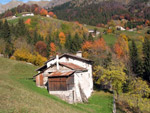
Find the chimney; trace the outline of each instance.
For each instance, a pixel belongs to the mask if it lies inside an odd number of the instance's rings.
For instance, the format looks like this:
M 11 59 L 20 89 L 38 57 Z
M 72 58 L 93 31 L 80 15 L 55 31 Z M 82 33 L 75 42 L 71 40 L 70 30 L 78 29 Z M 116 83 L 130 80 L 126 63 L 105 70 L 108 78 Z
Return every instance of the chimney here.
M 56 65 L 58 71 L 59 69 L 59 57 L 57 53 L 56 58 Z
M 77 55 L 75 56 L 82 57 L 82 51 L 78 51 L 76 54 Z

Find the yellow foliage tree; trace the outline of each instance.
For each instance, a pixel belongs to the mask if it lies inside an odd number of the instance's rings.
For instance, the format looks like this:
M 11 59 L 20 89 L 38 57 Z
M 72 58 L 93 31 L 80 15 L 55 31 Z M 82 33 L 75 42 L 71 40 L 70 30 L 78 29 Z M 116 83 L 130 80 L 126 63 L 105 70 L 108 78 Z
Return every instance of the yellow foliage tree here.
M 21 48 L 22 49 L 17 49 L 14 54 L 13 56 L 17 59 L 16 60 L 24 61 L 28 62 L 29 58 L 30 54 L 31 55 L 29 51 L 27 49 Z
M 128 86 L 129 88 L 129 92 L 123 95 L 122 95 L 121 99 L 126 102 L 127 102 L 130 107 L 133 108 L 137 108 L 144 113 L 146 113 L 150 112 L 149 105 L 150 107 L 150 99 L 148 98 L 150 95 L 150 88 L 147 82 L 142 80 L 141 78 L 137 78 L 133 77 L 132 80 L 131 78 Z
M 33 64 L 37 65 L 41 65 L 39 66 L 43 65 L 43 63 L 47 61 L 47 58 L 43 57 L 38 53 L 36 53 L 35 58 L 35 63 Z
M 93 74 L 94 76 L 95 79 L 96 77 L 96 83 L 99 84 L 107 85 L 111 84 L 110 85 L 115 92 L 116 92 L 118 98 L 118 95 L 122 92 L 123 86 L 123 85 L 126 81 L 126 75 L 124 71 L 124 67 L 123 63 L 116 63 L 112 62 L 110 66 L 106 67 L 108 68 L 106 69 L 100 66 L 96 66 L 94 69 L 95 70 Z
M 128 42 L 128 37 L 124 34 L 120 34 L 120 38 L 121 37 L 126 41 Z
M 17 49 L 11 58 L 12 59 L 16 59 L 17 60 L 29 62 L 35 65 L 41 65 L 39 66 L 44 65 L 42 64 L 48 60 L 46 58 L 41 56 L 41 55 L 36 52 L 35 55 L 31 54 L 27 49 L 21 48 L 22 49 Z
M 62 32 L 59 33 L 59 38 L 61 46 L 64 47 L 64 45 L 66 41 L 66 37 L 64 33 Z

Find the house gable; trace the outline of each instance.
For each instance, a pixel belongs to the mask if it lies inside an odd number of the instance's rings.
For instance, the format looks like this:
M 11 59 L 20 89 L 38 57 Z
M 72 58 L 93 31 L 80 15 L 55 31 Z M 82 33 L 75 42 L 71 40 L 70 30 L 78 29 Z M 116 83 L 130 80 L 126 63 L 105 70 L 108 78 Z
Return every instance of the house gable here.
M 66 53 L 60 56 L 59 57 L 59 61 L 62 62 L 68 62 L 68 58 L 69 59 L 71 64 L 71 59 L 79 62 L 84 62 L 86 64 L 92 65 L 93 61 L 92 61 L 88 59 L 83 58 L 75 55 L 71 55 L 71 54 Z M 45 61 L 45 65 L 47 65 L 47 67 L 51 67 L 50 66 L 56 63 L 56 57 L 54 57 L 52 58 L 46 62 Z M 76 62 L 75 64 L 77 64 Z

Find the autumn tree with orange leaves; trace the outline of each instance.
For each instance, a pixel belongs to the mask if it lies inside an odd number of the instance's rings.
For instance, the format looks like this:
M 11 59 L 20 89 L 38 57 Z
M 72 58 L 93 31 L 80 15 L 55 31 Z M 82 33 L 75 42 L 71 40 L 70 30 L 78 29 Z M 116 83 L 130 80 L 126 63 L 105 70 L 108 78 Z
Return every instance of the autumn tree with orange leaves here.
M 64 33 L 62 32 L 59 33 L 59 38 L 61 46 L 64 47 L 64 45 L 66 41 L 66 37 Z
M 25 23 L 26 24 L 30 25 L 31 21 L 30 17 L 29 19 L 26 20 Z
M 41 9 L 40 14 L 42 16 L 46 16 L 48 13 L 48 11 L 44 9 Z
M 124 55 L 123 50 L 123 48 L 119 45 L 121 44 L 117 43 L 114 45 L 114 50 L 117 56 L 117 58 L 119 58 Z
M 93 47 L 91 46 L 93 46 L 91 41 L 85 41 L 83 45 L 82 46 L 82 50 L 85 50 L 83 51 L 88 50 L 91 48 Z
M 124 37 L 119 37 L 117 41 L 114 46 L 114 51 L 116 54 L 117 58 L 127 57 L 129 52 L 128 41 L 127 39 L 126 41 Z
M 103 38 L 98 38 L 100 39 L 93 41 L 95 42 L 89 41 L 87 41 L 83 43 L 82 47 L 83 55 L 84 57 L 92 59 L 96 64 L 104 64 L 104 62 L 107 57 L 109 53 L 109 49 L 105 42 Z
M 54 43 L 52 41 L 50 44 L 50 56 L 52 56 L 56 55 L 56 47 Z
M 54 13 L 53 12 L 49 12 L 48 15 L 52 17 L 54 16 Z

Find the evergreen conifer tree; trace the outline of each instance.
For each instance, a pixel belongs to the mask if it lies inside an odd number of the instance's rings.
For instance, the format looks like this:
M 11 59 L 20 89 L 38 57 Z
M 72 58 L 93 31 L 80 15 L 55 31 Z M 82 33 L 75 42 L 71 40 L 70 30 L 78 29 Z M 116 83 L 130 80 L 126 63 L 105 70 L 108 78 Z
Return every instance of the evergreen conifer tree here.
M 11 33 L 10 28 L 6 19 L 4 23 L 2 30 L 3 28 L 3 37 L 6 42 L 5 55 L 5 56 L 10 57 L 12 55 L 13 51 L 13 46 L 11 42 Z
M 0 30 L 2 30 L 2 28 L 3 24 L 1 20 L 0 21 Z
M 91 32 L 88 37 L 88 41 L 94 41 L 92 34 Z
M 58 33 L 57 31 L 56 36 L 54 40 L 54 42 L 59 48 L 60 50 L 61 48 L 61 46 L 59 36 L 59 31 Z
M 143 44 L 143 56 L 144 54 L 143 61 L 144 59 L 143 63 L 144 67 L 144 71 L 143 78 L 148 81 L 150 81 L 150 39 L 147 38 L 149 37 L 146 37 Z
M 2 21 L 0 21 L 0 37 L 2 37 L 3 25 Z
M 27 32 L 24 21 L 22 20 L 24 19 L 19 19 L 17 26 L 18 34 L 20 36 L 24 36 Z
M 4 40 L 8 43 L 11 43 L 11 37 L 10 28 L 6 19 L 3 26 L 3 36 Z
M 34 43 L 35 45 L 38 40 L 38 35 L 35 29 L 34 34 L 33 41 L 33 45 Z
M 143 71 L 142 68 L 142 63 L 140 58 L 139 57 L 138 52 L 135 41 L 133 39 L 132 42 L 130 49 L 130 58 L 131 66 L 132 70 L 136 75 L 141 76 Z
M 83 42 L 87 41 L 87 37 L 85 33 L 83 33 Z
M 50 36 L 46 38 L 47 50 L 47 57 L 49 57 L 51 49 L 50 46 L 50 42 L 51 44 L 52 40 L 51 36 Z
M 71 52 L 74 53 L 78 51 L 81 47 L 81 39 L 80 39 L 78 34 L 76 32 L 75 36 L 72 41 L 71 48 Z
M 72 39 L 71 41 L 72 38 L 70 32 L 69 34 L 66 38 L 65 48 L 70 52 L 71 52 L 71 47 Z
M 37 41 L 43 41 L 43 37 L 41 35 L 37 35 Z M 46 39 L 47 39 L 47 38 L 46 37 Z
M 27 35 L 27 41 L 30 45 L 33 41 L 33 40 L 29 33 Z

